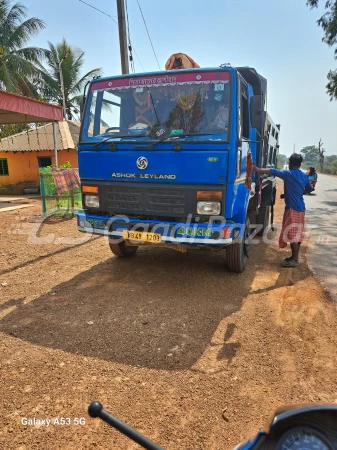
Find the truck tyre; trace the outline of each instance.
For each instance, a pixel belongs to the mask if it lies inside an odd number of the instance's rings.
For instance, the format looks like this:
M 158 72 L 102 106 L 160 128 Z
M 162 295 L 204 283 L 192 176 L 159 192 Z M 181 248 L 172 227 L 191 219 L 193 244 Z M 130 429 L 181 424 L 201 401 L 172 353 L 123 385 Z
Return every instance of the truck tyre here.
M 124 241 L 118 243 L 114 243 L 114 241 L 110 239 L 109 246 L 113 254 L 119 257 L 129 257 L 133 256 L 136 252 L 138 248 L 138 246 L 130 246 Z
M 249 209 L 247 213 L 250 221 L 250 226 L 254 229 L 255 229 L 257 221 L 257 217 L 256 213 L 255 208 L 251 210 L 250 211 Z
M 246 218 L 245 233 L 244 240 L 243 238 L 240 242 L 236 242 L 230 245 L 226 249 L 226 258 L 228 270 L 232 272 L 240 273 L 244 272 L 247 264 L 248 258 L 249 244 L 248 240 L 250 233 L 250 223 L 249 218 Z
M 268 227 L 269 223 L 270 211 L 270 206 L 264 206 L 259 208 L 259 212 L 257 216 L 256 217 L 256 224 L 261 226 L 262 224 L 262 227 L 257 234 L 257 236 L 263 236 L 264 232 Z

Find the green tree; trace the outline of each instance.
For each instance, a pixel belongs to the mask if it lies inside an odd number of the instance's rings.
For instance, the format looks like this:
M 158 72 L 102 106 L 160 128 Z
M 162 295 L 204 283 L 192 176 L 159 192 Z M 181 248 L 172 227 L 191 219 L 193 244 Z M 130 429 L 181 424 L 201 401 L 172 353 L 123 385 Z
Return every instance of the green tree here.
M 34 36 L 45 27 L 45 23 L 41 20 L 37 18 L 30 18 L 26 20 L 26 7 L 20 3 L 12 4 L 11 0 L 0 0 L 0 90 L 4 90 L 38 98 L 38 93 L 36 89 L 34 80 L 41 76 L 40 64 L 45 55 L 45 50 L 35 47 L 24 47 L 29 41 Z
M 337 163 L 337 155 L 328 155 L 330 156 L 326 156 L 325 161 L 328 164 L 333 163 Z
M 304 147 L 301 151 L 303 158 L 303 168 L 308 168 L 308 167 L 317 165 L 319 162 L 319 151 L 317 147 L 313 145 L 312 146 L 308 146 Z
M 331 155 L 325 157 L 323 172 L 324 173 L 335 175 L 337 175 L 337 155 Z
M 325 35 L 324 36 L 323 41 L 330 47 L 336 46 L 334 51 L 336 60 L 337 58 L 337 0 L 325 0 L 325 8 L 326 12 L 324 14 L 316 23 L 323 29 Z M 328 78 L 327 91 L 330 96 L 330 100 L 337 99 L 337 69 L 329 71 Z M 317 8 L 320 0 L 307 0 L 307 4 L 312 8 Z
M 63 76 L 66 110 L 67 119 L 73 120 L 74 116 L 79 116 L 79 102 L 82 96 L 84 85 L 92 78 L 101 74 L 101 69 L 97 68 L 90 71 L 81 77 L 81 72 L 84 62 L 84 52 L 74 47 L 68 45 L 64 38 L 63 41 L 55 45 L 48 41 L 49 48 L 46 52 L 47 60 L 47 68 L 44 76 L 40 83 L 39 88 L 42 96 L 49 101 L 57 103 L 62 106 L 63 104 L 59 66 L 59 62 L 64 58 L 61 68 Z
M 0 139 L 19 133 L 25 131 L 29 129 L 29 126 L 26 124 L 9 124 L 7 125 L 1 125 L 0 128 Z
M 278 154 L 277 157 L 277 167 L 282 170 L 288 159 L 288 157 L 287 156 L 282 154 Z

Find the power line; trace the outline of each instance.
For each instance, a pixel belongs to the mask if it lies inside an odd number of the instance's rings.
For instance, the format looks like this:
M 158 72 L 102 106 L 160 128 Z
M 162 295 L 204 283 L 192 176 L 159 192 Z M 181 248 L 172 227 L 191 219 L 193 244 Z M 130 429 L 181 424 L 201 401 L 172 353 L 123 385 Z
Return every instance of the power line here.
M 138 5 L 142 16 L 147 33 L 150 41 L 150 43 L 152 47 L 153 52 L 157 62 L 160 71 L 160 65 L 156 54 L 154 49 L 150 35 L 148 30 L 144 16 L 140 5 L 138 0 L 137 1 Z
M 109 17 L 110 17 L 111 20 L 117 25 L 118 25 L 117 21 L 110 15 L 99 9 L 93 6 L 88 3 L 87 3 L 83 0 L 78 0 L 81 2 L 92 8 Z
M 137 53 L 135 48 L 133 46 L 133 49 L 140 64 L 144 72 L 145 72 L 145 69 L 141 62 L 141 61 Z
M 127 31 L 129 43 L 128 50 L 129 48 L 129 58 L 131 63 L 131 67 L 133 71 L 133 73 L 135 73 L 134 58 L 133 60 L 132 49 L 131 38 L 129 26 L 129 20 L 128 13 L 127 0 L 125 0 L 126 10 L 127 27 Z
M 101 13 L 107 16 L 118 26 L 118 22 L 110 15 L 99 9 L 91 5 L 83 0 L 78 0 L 81 2 L 92 8 Z M 145 69 L 137 53 L 135 48 L 133 46 L 133 50 L 136 55 L 137 58 L 141 66 L 145 73 Z

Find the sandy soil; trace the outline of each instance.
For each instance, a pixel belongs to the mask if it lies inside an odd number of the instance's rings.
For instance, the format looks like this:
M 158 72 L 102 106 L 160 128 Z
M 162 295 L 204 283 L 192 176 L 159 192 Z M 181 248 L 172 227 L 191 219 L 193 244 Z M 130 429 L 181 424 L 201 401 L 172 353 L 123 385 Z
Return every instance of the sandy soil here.
M 287 252 L 278 250 L 277 243 L 252 245 L 248 269 L 243 275 L 228 273 L 224 261 L 224 252 L 191 251 L 185 255 L 166 249 L 143 248 L 130 260 L 113 257 L 104 238 L 95 237 L 86 242 L 88 236 L 77 233 L 75 220 L 49 219 L 37 233 L 39 223 L 28 223 L 25 217 L 40 213 L 38 201 L 33 208 L 1 214 L 0 231 L 0 350 L 0 388 L 1 410 L 0 448 L 8 450 L 45 449 L 91 449 L 96 448 L 130 450 L 139 447 L 99 420 L 88 418 L 87 407 L 92 400 L 100 400 L 105 408 L 167 449 L 230 449 L 242 439 L 256 432 L 279 405 L 290 403 L 337 402 L 336 377 L 337 316 L 335 308 L 303 261 L 298 269 L 281 269 L 280 264 Z M 24 426 L 21 418 L 52 420 L 50 426 Z M 55 418 L 70 418 L 71 425 L 52 424 Z M 276 223 L 280 223 L 283 204 L 277 204 Z M 74 424 L 79 417 L 86 424 Z M 222 411 L 227 408 L 225 421 Z

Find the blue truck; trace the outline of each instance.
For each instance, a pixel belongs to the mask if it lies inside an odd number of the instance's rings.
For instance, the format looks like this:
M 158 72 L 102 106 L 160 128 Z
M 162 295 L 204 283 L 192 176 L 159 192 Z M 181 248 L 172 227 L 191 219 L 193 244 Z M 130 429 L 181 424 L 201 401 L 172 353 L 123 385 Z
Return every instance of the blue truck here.
M 255 69 L 247 67 L 236 68 L 226 65 L 215 68 L 197 68 L 99 78 L 93 79 L 85 91 L 81 111 L 81 128 L 78 150 L 79 171 L 83 198 L 83 210 L 77 217 L 79 231 L 107 236 L 112 253 L 121 257 L 134 256 L 139 246 L 149 245 L 170 248 L 183 252 L 194 247 L 214 249 L 226 249 L 226 263 L 229 270 L 240 273 L 244 271 L 247 263 L 251 231 L 260 235 L 267 229 L 276 196 L 276 178 L 251 173 L 252 160 L 258 167 L 276 167 L 280 127 L 273 122 L 267 112 L 267 81 Z

